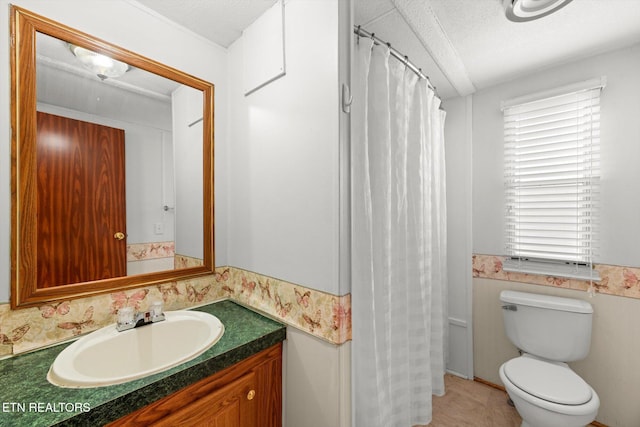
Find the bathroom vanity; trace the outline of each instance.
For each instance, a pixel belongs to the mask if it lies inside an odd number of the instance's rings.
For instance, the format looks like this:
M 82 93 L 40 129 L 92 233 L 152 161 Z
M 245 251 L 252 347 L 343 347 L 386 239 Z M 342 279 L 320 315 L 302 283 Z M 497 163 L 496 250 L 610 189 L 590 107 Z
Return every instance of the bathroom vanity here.
M 280 427 L 282 423 L 282 396 L 281 385 L 282 343 L 278 344 L 230 367 L 132 413 L 108 425 L 109 427 L 122 426 L 146 426 L 152 424 L 156 426 L 201 426 L 205 425 L 231 427 L 259 426 L 264 427 Z
M 243 426 L 281 426 L 281 401 L 282 343 L 286 337 L 286 326 L 254 312 L 231 301 L 227 300 L 193 309 L 213 314 L 225 325 L 225 333 L 217 343 L 197 358 L 162 372 L 122 384 L 95 388 L 63 388 L 52 385 L 46 379 L 47 371 L 56 357 L 69 343 L 17 356 L 0 361 L 0 400 L 3 406 L 0 415 L 0 426 L 27 425 L 31 426 L 138 425 L 203 425 L 203 420 L 214 425 L 235 426 L 231 419 L 235 418 Z M 215 425 L 215 420 L 223 422 Z

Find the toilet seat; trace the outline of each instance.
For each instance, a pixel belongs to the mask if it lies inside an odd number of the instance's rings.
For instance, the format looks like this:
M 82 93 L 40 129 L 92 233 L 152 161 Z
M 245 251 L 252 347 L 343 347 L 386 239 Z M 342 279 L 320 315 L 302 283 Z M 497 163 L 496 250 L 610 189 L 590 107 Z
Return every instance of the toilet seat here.
M 508 361 L 504 365 L 504 374 L 514 385 L 526 393 L 549 402 L 564 405 L 582 405 L 592 400 L 592 389 L 588 384 L 567 366 L 544 361 L 529 357 L 523 356 Z

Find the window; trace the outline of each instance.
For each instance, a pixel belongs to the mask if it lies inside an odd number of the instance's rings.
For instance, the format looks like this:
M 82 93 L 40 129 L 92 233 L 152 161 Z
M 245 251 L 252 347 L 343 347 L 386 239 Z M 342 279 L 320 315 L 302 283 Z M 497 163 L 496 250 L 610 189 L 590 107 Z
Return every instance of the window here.
M 604 78 L 591 81 L 526 98 L 520 98 L 503 104 L 505 149 L 505 197 L 506 253 L 510 258 L 503 266 L 504 270 L 595 280 L 599 280 L 592 268 L 594 256 L 598 247 L 598 203 L 600 171 L 600 93 L 604 85 Z

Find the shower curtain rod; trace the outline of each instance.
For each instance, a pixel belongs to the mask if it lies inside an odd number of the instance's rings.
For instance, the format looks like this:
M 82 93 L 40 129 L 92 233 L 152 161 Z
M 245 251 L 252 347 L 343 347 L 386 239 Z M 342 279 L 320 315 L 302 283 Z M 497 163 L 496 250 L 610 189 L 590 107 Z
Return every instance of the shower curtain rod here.
M 431 82 L 428 76 L 427 76 L 422 72 L 421 68 L 419 68 L 409 60 L 408 56 L 404 55 L 396 49 L 392 47 L 390 43 L 383 40 L 374 35 L 376 33 L 370 33 L 366 30 L 362 29 L 360 25 L 354 25 L 354 34 L 365 37 L 371 38 L 374 42 L 374 44 L 380 44 L 387 45 L 390 51 L 390 54 L 402 62 L 410 69 L 414 72 L 421 78 L 426 80 L 428 85 L 434 92 L 436 96 L 440 99 L 436 88 Z

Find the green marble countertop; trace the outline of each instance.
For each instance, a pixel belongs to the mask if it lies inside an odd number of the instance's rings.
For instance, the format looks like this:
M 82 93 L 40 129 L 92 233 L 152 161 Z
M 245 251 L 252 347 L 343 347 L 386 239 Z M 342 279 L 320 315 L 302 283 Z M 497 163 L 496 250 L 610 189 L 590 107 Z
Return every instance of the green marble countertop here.
M 286 326 L 228 300 L 193 309 L 210 313 L 219 318 L 225 326 L 225 333 L 218 343 L 197 358 L 160 373 L 122 384 L 104 387 L 80 389 L 60 388 L 49 383 L 46 378 L 48 370 L 56 357 L 69 343 L 63 344 L 10 358 L 0 361 L 0 426 L 22 427 L 59 426 L 99 426 L 117 419 L 174 392 L 280 342 L 286 338 Z

